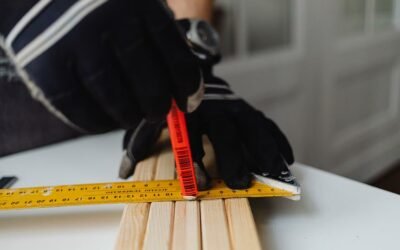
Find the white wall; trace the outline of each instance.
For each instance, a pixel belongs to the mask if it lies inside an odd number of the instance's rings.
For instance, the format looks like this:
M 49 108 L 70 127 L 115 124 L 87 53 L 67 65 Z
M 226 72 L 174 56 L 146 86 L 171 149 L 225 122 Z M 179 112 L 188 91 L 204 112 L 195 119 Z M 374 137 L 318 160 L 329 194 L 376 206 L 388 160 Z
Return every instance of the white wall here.
M 218 72 L 227 78 L 237 92 L 278 122 L 288 135 L 295 149 L 297 160 L 359 180 L 365 181 L 383 172 L 394 162 L 400 159 L 400 110 L 399 106 L 400 90 L 400 34 L 394 25 L 398 20 L 394 14 L 399 5 L 397 0 L 358 0 L 358 5 L 348 5 L 356 0 L 333 1 L 329 0 L 250 0 L 246 1 L 234 0 L 216 1 L 230 7 L 226 11 L 230 26 L 228 33 L 232 49 L 227 60 L 218 68 Z

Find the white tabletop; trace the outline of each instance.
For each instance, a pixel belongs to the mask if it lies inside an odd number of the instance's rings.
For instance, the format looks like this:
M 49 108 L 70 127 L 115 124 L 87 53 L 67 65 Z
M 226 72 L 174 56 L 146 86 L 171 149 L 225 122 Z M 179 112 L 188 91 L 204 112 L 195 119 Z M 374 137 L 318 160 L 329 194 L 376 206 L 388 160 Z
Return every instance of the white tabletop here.
M 349 249 L 356 250 L 397 249 L 399 244 L 400 204 L 400 196 L 306 166 L 297 164 L 291 168 L 302 185 L 303 196 L 301 201 L 295 202 L 281 198 L 255 199 L 251 203 L 264 249 L 301 250 Z M 124 205 L 101 205 L 96 206 L 38 209 L 0 212 L 0 248 L 9 250 L 20 249 L 69 249 L 96 249 L 113 249 Z M 0 175 L 17 175 L 19 180 L 14 187 L 116 181 L 120 156 L 122 132 L 114 132 L 105 135 L 82 138 L 11 156 L 0 159 Z

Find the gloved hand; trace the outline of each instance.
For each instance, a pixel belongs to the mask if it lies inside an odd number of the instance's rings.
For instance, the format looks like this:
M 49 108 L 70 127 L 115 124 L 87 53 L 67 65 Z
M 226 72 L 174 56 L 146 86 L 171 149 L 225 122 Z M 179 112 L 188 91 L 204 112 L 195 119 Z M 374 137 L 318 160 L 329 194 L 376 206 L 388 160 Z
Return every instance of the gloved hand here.
M 186 115 L 188 129 L 191 147 L 199 189 L 205 189 L 209 187 L 210 179 L 204 167 L 202 160 L 204 154 L 201 135 L 206 134 L 210 140 L 215 151 L 219 175 L 231 189 L 241 189 L 246 188 L 250 185 L 252 172 L 284 181 L 290 176 L 287 166 L 294 162 L 293 152 L 288 141 L 276 124 L 233 93 L 229 87 L 223 80 L 206 74 L 206 79 L 204 100 L 196 111 Z M 125 135 L 124 144 L 126 155 L 124 162 L 120 169 L 120 178 L 127 178 L 132 174 L 137 163 L 147 157 L 152 147 L 156 141 L 164 124 L 162 123 L 152 124 L 144 121 L 134 132 L 130 131 Z
M 24 1 L 2 0 L 0 10 L 0 44 L 12 61 L 19 75 L 35 99 L 39 100 L 50 111 L 66 123 L 79 130 L 89 132 L 102 132 L 115 127 L 121 127 L 127 129 L 136 127 L 144 117 L 149 121 L 159 121 L 165 116 L 170 107 L 172 97 L 176 100 L 179 107 L 186 111 L 192 111 L 199 105 L 202 94 L 201 75 L 197 60 L 188 47 L 171 14 L 161 0 L 65 0 L 61 1 L 41 0 L 28 0 Z
M 204 98 L 198 109 L 191 113 L 186 115 L 187 125 L 197 181 L 200 190 L 210 188 L 210 178 L 205 169 L 202 160 L 204 154 L 202 142 L 202 134 L 207 135 L 211 142 L 215 152 L 219 175 L 231 189 L 245 189 L 251 184 L 251 172 L 270 177 L 286 182 L 292 181 L 292 177 L 288 168 L 294 161 L 292 149 L 286 137 L 272 120 L 267 118 L 259 111 L 255 109 L 242 99 L 234 94 L 227 83 L 212 74 L 212 66 L 219 60 L 219 56 L 212 56 L 201 48 L 194 45 L 193 50 L 199 57 L 199 61 L 202 66 L 205 85 L 205 93 Z M 133 174 L 136 164 L 148 156 L 153 145 L 157 139 L 165 122 L 151 123 L 144 121 L 136 129 L 127 132 L 124 139 L 125 156 L 121 166 L 119 174 L 121 178 L 127 178 Z

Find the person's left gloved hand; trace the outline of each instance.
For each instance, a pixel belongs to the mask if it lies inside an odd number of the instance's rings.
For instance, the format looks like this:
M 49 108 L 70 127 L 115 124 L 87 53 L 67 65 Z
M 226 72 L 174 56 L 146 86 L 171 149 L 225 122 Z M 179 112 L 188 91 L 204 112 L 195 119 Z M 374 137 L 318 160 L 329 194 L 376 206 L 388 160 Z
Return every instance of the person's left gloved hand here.
M 292 178 L 287 166 L 294 162 L 293 152 L 289 143 L 285 136 L 274 122 L 266 117 L 232 92 L 228 84 L 221 79 L 212 75 L 210 68 L 203 67 L 205 83 L 205 93 L 203 101 L 197 110 L 190 114 L 186 114 L 187 123 L 191 147 L 199 189 L 205 189 L 209 187 L 209 177 L 204 168 L 202 161 L 204 154 L 202 143 L 202 135 L 206 134 L 212 143 L 216 157 L 219 175 L 231 189 L 245 189 L 251 184 L 251 172 L 253 172 L 287 182 Z M 126 178 L 132 175 L 136 164 L 148 156 L 151 148 L 157 139 L 163 126 L 163 123 L 152 124 L 144 121 L 133 131 L 128 131 L 125 137 L 124 144 L 126 155 L 125 160 L 120 169 L 120 178 Z

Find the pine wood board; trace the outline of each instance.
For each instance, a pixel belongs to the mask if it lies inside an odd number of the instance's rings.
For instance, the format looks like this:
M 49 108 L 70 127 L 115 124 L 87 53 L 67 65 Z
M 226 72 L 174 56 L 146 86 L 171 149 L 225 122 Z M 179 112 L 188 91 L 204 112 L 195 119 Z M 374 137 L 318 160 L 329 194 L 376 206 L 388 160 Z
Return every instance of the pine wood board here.
M 225 209 L 227 217 L 230 234 L 231 243 L 234 249 L 244 249 L 261 250 L 261 245 L 258 237 L 257 230 L 255 225 L 254 220 L 249 203 L 248 199 L 242 198 L 236 199 L 225 199 Z
M 148 250 L 156 249 L 159 250 L 166 250 L 170 249 L 172 238 L 174 211 L 174 202 L 151 202 L 144 242 L 143 249 Z M 165 145 L 160 150 L 157 161 L 154 180 L 166 180 L 175 178 L 174 160 L 170 150 L 165 142 L 168 142 L 168 135 L 165 131 L 161 138 L 163 138 L 159 145 Z
M 149 214 L 145 236 L 144 240 L 143 249 L 148 250 L 166 250 L 170 249 L 172 238 L 173 223 L 174 211 L 174 202 L 155 202 L 151 204 Z
M 170 249 L 177 250 L 201 250 L 202 245 L 201 238 L 200 216 L 199 203 L 198 201 L 180 201 L 175 203 L 175 209 L 174 224 L 172 248 Z
M 130 204 L 125 207 L 122 217 L 120 225 L 120 229 L 118 235 L 115 249 L 133 250 L 138 249 L 142 249 L 143 241 L 146 227 L 147 223 L 150 204 L 148 203 L 139 203 L 135 204 Z M 155 158 L 149 158 L 139 163 L 135 172 L 134 180 L 151 180 L 154 172 L 155 164 Z
M 225 210 L 224 206 L 224 202 L 221 198 L 217 200 L 205 200 L 200 202 L 201 212 L 202 245 L 204 250 L 226 250 L 233 249 L 230 243 L 230 238 L 228 224 Z
M 205 249 L 209 250 L 236 249 L 261 249 L 252 213 L 247 199 L 219 199 L 221 200 L 200 201 L 164 202 L 157 202 L 150 204 L 130 204 L 125 207 L 115 249 L 119 250 L 144 249 L 171 249 L 198 250 Z M 158 143 L 155 155 L 138 164 L 134 175 L 133 180 L 171 179 L 175 178 L 173 157 L 168 144 L 168 134 L 164 131 Z M 203 160 L 206 166 L 211 167 L 211 175 L 216 177 L 214 154 L 210 144 L 206 141 L 205 146 L 206 155 Z

